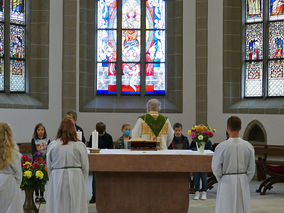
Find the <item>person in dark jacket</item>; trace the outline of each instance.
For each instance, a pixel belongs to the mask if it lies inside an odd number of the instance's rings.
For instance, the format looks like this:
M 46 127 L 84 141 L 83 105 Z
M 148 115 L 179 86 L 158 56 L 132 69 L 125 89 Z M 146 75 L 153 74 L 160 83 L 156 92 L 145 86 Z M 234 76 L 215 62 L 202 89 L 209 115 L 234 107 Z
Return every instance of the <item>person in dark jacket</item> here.
M 82 137 L 81 141 L 84 143 L 86 143 L 86 138 L 85 140 L 84 132 L 82 128 L 76 124 L 77 118 L 77 113 L 73 111 L 70 111 L 66 113 L 66 118 L 71 119 L 75 125 L 76 130 L 78 133 L 78 131 L 82 132 Z
M 206 200 L 207 198 L 207 175 L 208 177 L 207 172 L 195 172 L 194 174 L 193 172 L 194 178 L 194 185 L 195 193 L 194 200 L 198 200 L 200 196 L 200 192 L 201 194 L 201 200 Z M 211 150 L 212 152 L 212 143 L 209 139 L 208 141 L 205 145 L 205 150 Z M 196 151 L 197 151 L 197 147 L 196 142 L 192 141 L 190 147 L 191 150 Z M 200 190 L 200 179 L 202 183 L 202 187 Z
M 101 149 L 113 149 L 113 140 L 111 135 L 106 132 L 106 125 L 102 122 L 98 122 L 96 125 L 96 130 L 98 133 L 98 148 Z M 95 172 L 93 172 L 92 189 L 92 197 L 89 203 L 95 203 L 96 201 L 96 176 Z M 88 147 L 92 147 L 92 136 L 91 134 L 90 139 L 88 145 Z
M 173 125 L 174 133 L 174 137 L 171 143 L 168 148 L 169 149 L 188 149 L 190 148 L 188 138 L 182 134 L 182 124 L 180 123 L 176 123 Z

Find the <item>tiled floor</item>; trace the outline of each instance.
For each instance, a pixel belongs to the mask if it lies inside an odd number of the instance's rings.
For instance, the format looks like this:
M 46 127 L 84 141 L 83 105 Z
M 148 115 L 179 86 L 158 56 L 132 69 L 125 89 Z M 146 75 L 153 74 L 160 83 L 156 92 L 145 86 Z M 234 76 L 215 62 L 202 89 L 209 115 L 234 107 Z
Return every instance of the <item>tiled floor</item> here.
M 250 185 L 251 191 L 251 195 L 252 213 L 278 213 L 283 211 L 284 203 L 283 205 L 284 199 L 284 184 L 276 184 L 274 188 L 270 191 L 268 191 L 267 195 L 262 196 L 255 192 L 256 188 L 259 186 L 259 182 L 253 181 Z M 198 200 L 199 201 L 192 200 L 193 196 L 194 195 L 190 195 L 190 204 L 189 213 L 215 213 L 216 191 L 217 186 L 216 185 L 212 190 L 208 191 L 208 198 L 206 201 Z M 91 199 L 91 189 L 92 177 L 90 176 L 87 183 L 87 190 L 88 198 Z M 89 213 L 97 213 L 95 204 L 89 204 Z M 40 213 L 45 213 L 45 205 L 42 205 L 40 209 Z

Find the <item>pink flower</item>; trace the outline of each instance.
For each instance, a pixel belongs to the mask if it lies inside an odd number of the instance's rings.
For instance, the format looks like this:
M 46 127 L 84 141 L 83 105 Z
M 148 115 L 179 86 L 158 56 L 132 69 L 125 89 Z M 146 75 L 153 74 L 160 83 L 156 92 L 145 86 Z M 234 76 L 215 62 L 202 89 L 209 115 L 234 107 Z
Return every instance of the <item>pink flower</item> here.
M 213 137 L 214 136 L 213 132 L 209 132 L 209 137 Z
M 37 162 L 41 162 L 43 160 L 39 157 L 36 157 L 35 160 Z
M 43 161 L 43 164 L 46 164 L 46 161 Z
M 39 168 L 39 164 L 36 162 L 35 163 L 34 162 L 32 166 L 34 169 L 38 169 Z
M 35 155 L 36 156 L 40 156 L 42 154 L 39 152 L 35 152 L 34 156 Z
M 22 158 L 23 161 L 25 162 L 29 160 L 29 157 L 27 155 L 23 155 Z
M 190 136 L 192 139 L 195 138 L 196 134 L 195 132 L 191 132 Z
M 210 132 L 206 132 L 206 134 L 205 132 L 206 136 L 210 136 Z

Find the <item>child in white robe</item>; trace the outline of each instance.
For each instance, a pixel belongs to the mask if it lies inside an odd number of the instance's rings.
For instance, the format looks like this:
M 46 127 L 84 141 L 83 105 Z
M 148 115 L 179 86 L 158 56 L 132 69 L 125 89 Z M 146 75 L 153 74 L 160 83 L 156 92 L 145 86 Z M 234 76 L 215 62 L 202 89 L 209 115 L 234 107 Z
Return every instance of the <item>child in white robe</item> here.
M 10 128 L 8 124 L 4 123 L 0 123 L 0 183 L 0 213 L 23 213 L 23 203 L 21 198 L 20 187 L 21 182 L 22 178 L 21 157 L 20 153 L 19 153 L 16 145 L 12 139 L 12 133 Z
M 61 213 L 65 212 L 72 213 L 87 213 L 88 211 L 86 192 L 85 188 L 89 170 L 89 164 L 87 150 L 84 143 L 78 141 L 74 123 L 69 119 L 63 119 L 57 133 L 56 140 L 50 143 L 47 149 L 47 166 L 49 177 L 49 182 L 47 192 L 47 200 L 46 213 Z
M 249 183 L 252 179 L 254 175 L 255 169 L 255 160 L 254 149 L 252 145 L 248 142 L 243 140 L 239 137 L 239 132 L 241 128 L 241 121 L 237 116 L 233 116 L 228 119 L 227 124 L 227 130 L 229 135 L 229 139 L 221 143 L 216 147 L 213 158 L 212 163 L 212 170 L 218 182 L 216 206 L 215 213 L 251 213 L 250 198 L 250 194 Z

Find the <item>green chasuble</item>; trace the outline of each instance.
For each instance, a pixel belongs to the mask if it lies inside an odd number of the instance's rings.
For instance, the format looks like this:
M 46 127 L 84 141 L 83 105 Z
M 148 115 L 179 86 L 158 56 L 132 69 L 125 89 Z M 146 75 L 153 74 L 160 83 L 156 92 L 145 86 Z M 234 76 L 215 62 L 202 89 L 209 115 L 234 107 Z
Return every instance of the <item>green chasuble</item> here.
M 144 120 L 144 121 L 150 128 L 156 137 L 158 137 L 159 134 L 166 122 L 167 118 L 166 116 L 159 114 L 157 118 L 155 119 L 152 115 L 148 114 L 146 114 L 142 116 L 139 117 Z

